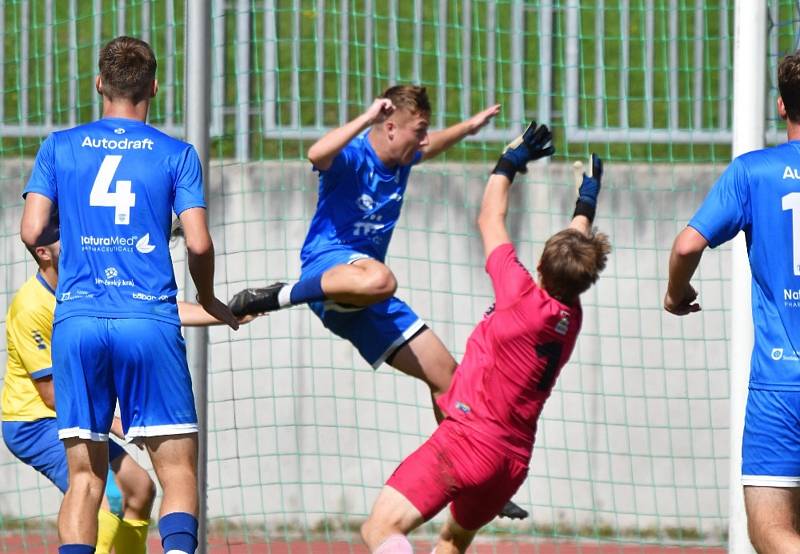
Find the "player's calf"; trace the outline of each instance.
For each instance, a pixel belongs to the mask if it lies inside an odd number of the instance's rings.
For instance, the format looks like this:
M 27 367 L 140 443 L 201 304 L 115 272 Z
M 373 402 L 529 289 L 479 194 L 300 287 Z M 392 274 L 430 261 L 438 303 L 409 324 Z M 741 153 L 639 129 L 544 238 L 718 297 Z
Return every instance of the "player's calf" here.
M 389 486 L 385 486 L 376 500 L 370 515 L 366 522 L 361 526 L 361 537 L 371 552 L 385 554 L 393 553 L 404 554 L 411 554 L 413 550 L 405 535 L 423 523 L 424 519 L 417 508 L 400 492 Z
M 436 545 L 433 551 L 436 554 L 461 554 L 465 552 L 479 530 L 468 530 L 461 527 L 450 515 L 442 528 Z

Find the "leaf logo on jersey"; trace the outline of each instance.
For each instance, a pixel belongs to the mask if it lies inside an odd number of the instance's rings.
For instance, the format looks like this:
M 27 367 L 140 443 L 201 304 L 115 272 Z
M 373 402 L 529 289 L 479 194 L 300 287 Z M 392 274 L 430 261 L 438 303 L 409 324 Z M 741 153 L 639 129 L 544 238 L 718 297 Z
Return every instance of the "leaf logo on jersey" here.
M 156 246 L 149 243 L 149 233 L 147 233 L 137 241 L 136 246 L 137 251 L 141 253 L 146 254 L 150 253 L 155 250 Z

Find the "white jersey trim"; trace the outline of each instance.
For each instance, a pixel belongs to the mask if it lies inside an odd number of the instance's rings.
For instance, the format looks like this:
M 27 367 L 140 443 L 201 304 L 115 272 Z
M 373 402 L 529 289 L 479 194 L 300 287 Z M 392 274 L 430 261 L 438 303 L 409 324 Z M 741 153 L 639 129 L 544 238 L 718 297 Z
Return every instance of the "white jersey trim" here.
M 373 369 L 376 369 L 382 365 L 391 354 L 405 343 L 425 325 L 425 322 L 421 319 L 417 319 L 414 323 L 407 328 L 383 353 L 372 365 Z
M 136 438 L 147 437 L 154 437 L 176 435 L 194 433 L 198 433 L 198 427 L 197 423 L 183 423 L 181 424 L 173 424 L 146 426 L 131 427 L 126 434 L 126 442 L 130 442 Z
M 800 487 L 800 476 L 795 477 L 781 476 L 749 475 L 742 475 L 741 482 L 743 486 L 771 487 L 784 488 L 789 488 Z
M 76 438 L 98 442 L 108 442 L 109 437 L 107 433 L 100 433 L 94 432 L 89 429 L 85 429 L 77 427 L 71 427 L 73 428 L 61 429 L 58 432 L 58 436 L 60 440 L 72 438 Z

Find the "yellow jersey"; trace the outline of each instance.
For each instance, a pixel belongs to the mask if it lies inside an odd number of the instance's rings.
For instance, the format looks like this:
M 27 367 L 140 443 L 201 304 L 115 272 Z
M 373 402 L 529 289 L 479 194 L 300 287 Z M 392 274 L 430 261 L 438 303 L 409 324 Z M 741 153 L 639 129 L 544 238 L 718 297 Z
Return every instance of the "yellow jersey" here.
M 12 300 L 6 316 L 7 354 L 8 358 L 2 393 L 2 421 L 33 421 L 43 418 L 55 417 L 55 412 L 45 405 L 34 384 L 34 380 L 52 375 L 51 346 L 52 330 L 56 300 L 54 292 L 38 271 L 35 276 L 29 279 L 17 292 Z

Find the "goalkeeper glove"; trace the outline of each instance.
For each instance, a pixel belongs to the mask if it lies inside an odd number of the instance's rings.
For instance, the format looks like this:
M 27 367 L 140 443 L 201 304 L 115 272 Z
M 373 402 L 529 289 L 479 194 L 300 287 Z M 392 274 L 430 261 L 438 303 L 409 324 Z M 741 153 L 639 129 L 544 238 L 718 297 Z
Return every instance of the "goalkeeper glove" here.
M 536 121 L 531 121 L 525 132 L 506 146 L 491 174 L 503 174 L 512 182 L 517 172 L 525 173 L 527 163 L 553 154 L 555 150 L 552 144 L 552 133 L 546 125 L 537 126 Z
M 583 173 L 582 180 L 578 192 L 578 197 L 573 217 L 580 215 L 586 216 L 592 223 L 595 215 L 597 200 L 601 187 L 601 183 L 603 171 L 603 165 L 602 161 L 596 154 L 592 153 L 589 162 L 589 174 Z

